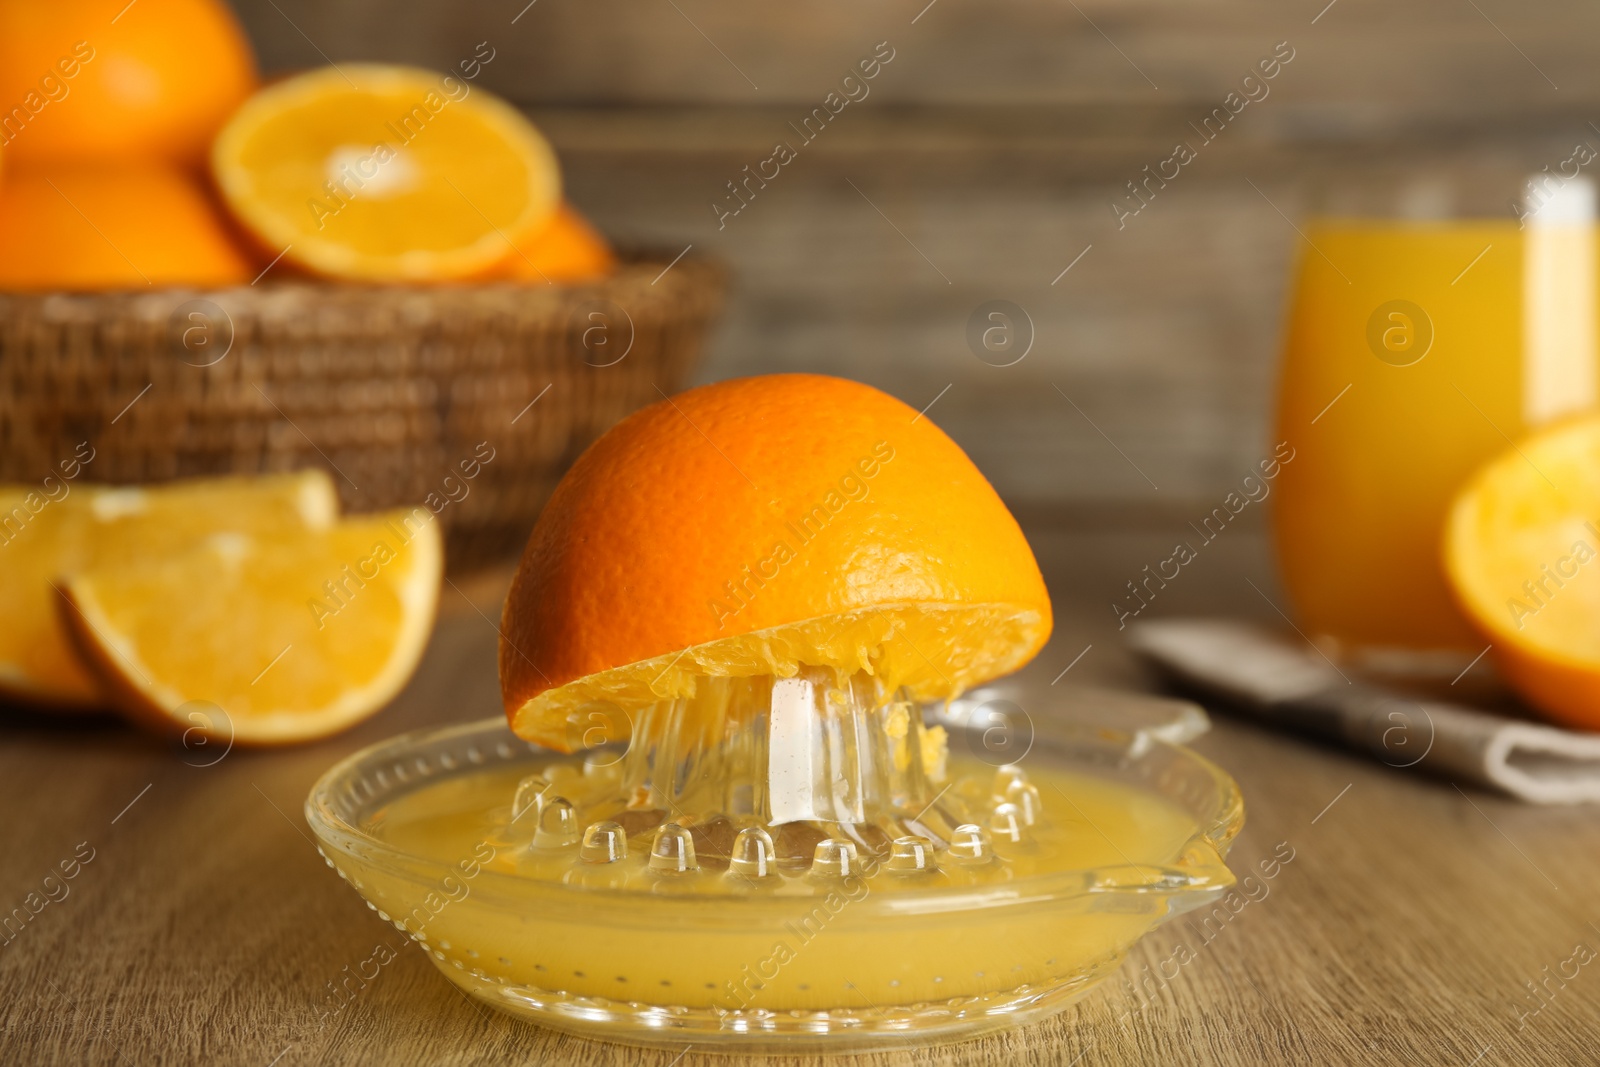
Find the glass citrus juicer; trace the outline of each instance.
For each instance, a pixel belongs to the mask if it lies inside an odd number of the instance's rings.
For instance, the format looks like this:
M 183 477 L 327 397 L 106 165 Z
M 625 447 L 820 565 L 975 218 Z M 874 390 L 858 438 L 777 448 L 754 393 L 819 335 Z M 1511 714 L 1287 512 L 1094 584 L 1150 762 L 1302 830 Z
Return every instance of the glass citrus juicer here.
M 328 862 L 471 996 L 551 1027 L 610 1040 L 714 1049 L 878 1048 L 964 1038 L 1051 1014 L 1113 971 L 1136 939 L 1170 916 L 1217 899 L 1234 881 L 1222 859 L 1243 822 L 1239 791 L 1227 775 L 1180 744 L 1199 712 L 1156 722 L 1103 697 L 1097 713 L 1059 720 L 1025 711 L 1012 693 L 972 688 L 1030 659 L 1049 635 L 1050 607 L 1030 549 L 996 495 L 954 444 L 918 413 L 866 386 L 817 376 L 787 375 L 718 383 L 649 407 L 609 432 L 575 464 L 536 526 L 508 599 L 502 631 L 501 678 L 511 729 L 500 719 L 404 736 L 359 753 L 330 770 L 311 792 L 306 812 Z

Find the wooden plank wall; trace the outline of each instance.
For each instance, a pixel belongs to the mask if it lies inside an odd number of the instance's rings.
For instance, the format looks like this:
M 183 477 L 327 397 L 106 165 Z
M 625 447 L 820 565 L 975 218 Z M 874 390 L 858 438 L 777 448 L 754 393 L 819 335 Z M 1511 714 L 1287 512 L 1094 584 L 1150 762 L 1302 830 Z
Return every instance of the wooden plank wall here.
M 495 56 L 477 82 L 528 108 L 561 150 L 571 197 L 618 238 L 721 256 L 735 267 L 738 289 L 701 376 L 801 368 L 854 375 L 923 406 L 970 451 L 1014 505 L 1098 524 L 1150 509 L 1179 512 L 1217 497 L 1265 448 L 1285 279 L 1297 250 L 1292 221 L 1314 212 L 1503 214 L 1526 174 L 1566 159 L 1577 140 L 1599 145 L 1600 68 L 1589 53 L 1600 32 L 1600 5 L 1573 0 L 1518 6 L 1499 0 L 1173 3 L 1162 0 L 817 2 L 791 8 L 713 0 L 472 0 L 456 3 L 301 0 L 238 0 L 242 16 L 273 72 L 333 60 L 385 59 L 448 69 L 487 41 Z M 1120 228 L 1112 204 L 1144 167 L 1163 157 L 1281 41 L 1294 55 L 1253 104 L 1136 218 Z M 869 88 L 738 214 L 719 223 L 713 204 L 802 119 L 881 40 L 895 53 Z M 1027 309 L 1037 340 L 1024 361 L 1001 369 L 974 358 L 965 336 L 972 311 L 992 298 Z
M 486 39 L 508 59 L 492 65 L 488 83 L 519 102 L 581 104 L 693 103 L 738 105 L 811 100 L 878 40 L 890 39 L 902 52 L 878 92 L 899 103 L 1074 104 L 1211 97 L 1225 91 L 1278 41 L 1288 39 L 1305 54 L 1279 91 L 1305 107 L 1330 111 L 1329 123 L 1401 121 L 1422 115 L 1515 117 L 1563 98 L 1593 101 L 1600 92 L 1600 70 L 1592 61 L 1592 42 L 1600 31 L 1600 8 L 1583 0 L 1549 0 L 1524 5 L 1498 0 L 1220 0 L 1204 3 L 1150 0 L 935 0 L 828 0 L 790 6 L 716 0 L 539 0 L 525 8 L 526 0 L 236 0 L 269 69 L 315 64 L 318 48 L 332 59 L 379 59 L 445 67 Z

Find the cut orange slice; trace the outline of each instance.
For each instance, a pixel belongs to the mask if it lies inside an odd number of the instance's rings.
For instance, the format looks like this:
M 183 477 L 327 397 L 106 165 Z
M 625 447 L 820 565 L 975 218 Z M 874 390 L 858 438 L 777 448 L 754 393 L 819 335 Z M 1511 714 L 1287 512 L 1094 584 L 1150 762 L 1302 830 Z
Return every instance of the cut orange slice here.
M 1492 655 L 1505 678 L 1532 706 L 1557 722 L 1584 729 L 1600 729 L 1600 418 L 1590 417 L 1560 425 L 1519 444 L 1480 470 L 1458 495 L 1447 521 L 1444 550 L 1446 573 L 1465 612 L 1492 645 Z
M 321 470 L 253 478 L 197 479 L 148 488 L 111 488 L 74 481 L 93 458 L 93 451 L 81 449 L 76 458 L 61 461 L 62 476 L 51 475 L 36 486 L 0 486 L 0 619 L 0 695 L 60 710 L 89 710 L 106 704 L 98 684 L 73 651 L 58 618 L 58 595 L 52 583 L 68 573 L 103 566 L 124 566 L 189 548 L 211 535 L 232 530 L 268 537 L 332 525 L 337 515 L 337 497 L 330 479 Z
M 560 180 L 556 156 L 542 135 L 515 109 L 467 81 L 414 68 L 349 63 L 299 75 L 266 88 L 241 106 L 213 144 L 212 167 L 227 203 L 270 253 L 326 276 L 383 281 L 468 279 L 488 272 L 501 263 L 515 243 L 547 223 L 560 200 Z
M 414 672 L 431 631 L 443 567 L 439 525 L 424 508 L 365 517 L 278 540 L 233 532 L 214 535 L 190 551 L 154 561 L 92 570 L 68 579 L 62 588 L 70 605 L 63 612 L 77 645 L 113 694 L 118 709 L 137 722 L 174 735 L 194 730 L 224 742 L 270 746 L 326 736 L 369 716 L 390 701 Z

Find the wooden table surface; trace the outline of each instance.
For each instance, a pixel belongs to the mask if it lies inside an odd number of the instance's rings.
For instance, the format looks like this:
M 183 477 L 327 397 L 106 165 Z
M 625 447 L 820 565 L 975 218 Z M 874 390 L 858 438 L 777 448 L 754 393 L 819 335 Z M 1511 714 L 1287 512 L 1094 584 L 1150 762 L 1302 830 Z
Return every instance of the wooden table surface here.
M 314 848 L 300 809 L 313 780 L 345 753 L 405 729 L 497 714 L 494 628 L 504 575 L 446 586 L 441 621 L 420 672 L 396 704 L 362 727 L 324 743 L 275 753 L 167 748 L 110 722 L 63 727 L 11 714 L 0 721 L 0 909 L 22 906 L 61 862 L 78 860 L 74 877 L 0 948 L 0 1063 L 300 1065 L 335 1061 L 392 1065 L 526 1063 L 690 1065 L 711 1057 L 605 1045 L 554 1034 L 469 1002 L 326 867 Z M 1595 1062 L 1600 936 L 1600 822 L 1594 809 L 1539 810 L 1221 718 L 1197 747 L 1241 782 L 1249 818 L 1229 862 L 1242 877 L 1277 848 L 1294 854 L 1273 880 L 1256 879 L 1238 914 L 1209 941 L 1181 918 L 1145 939 L 1119 973 L 1051 1021 L 976 1042 L 920 1052 L 859 1057 L 862 1063 L 1261 1064 L 1538 1064 Z M 1118 640 L 1111 614 L 1083 595 L 1091 576 L 1134 570 L 1167 533 L 1158 515 L 1133 525 L 1029 524 L 1060 611 L 1057 633 L 1032 670 L 1051 678 L 1090 645 L 1066 681 L 1137 688 L 1149 685 Z M 1269 618 L 1274 612 L 1244 579 L 1273 594 L 1261 530 L 1238 526 L 1174 586 L 1174 606 Z M 385 943 L 400 954 L 355 1000 L 318 1029 L 329 984 Z M 1194 957 L 1179 968 L 1170 962 L 1183 944 Z

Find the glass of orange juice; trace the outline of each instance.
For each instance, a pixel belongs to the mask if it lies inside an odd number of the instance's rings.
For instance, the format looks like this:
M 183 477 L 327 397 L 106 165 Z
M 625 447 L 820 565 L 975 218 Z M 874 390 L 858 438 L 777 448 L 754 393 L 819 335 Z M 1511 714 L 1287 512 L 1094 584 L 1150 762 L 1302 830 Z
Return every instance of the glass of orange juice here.
M 1273 525 L 1282 578 L 1303 632 L 1331 655 L 1371 668 L 1421 676 L 1458 672 L 1483 648 L 1451 600 L 1439 558 L 1443 519 L 1454 492 L 1480 464 L 1512 446 L 1532 427 L 1596 405 L 1595 251 L 1592 186 L 1579 179 L 1547 194 L 1521 219 L 1426 222 L 1323 220 L 1306 223 L 1288 314 L 1275 438 L 1295 449 L 1279 478 Z

